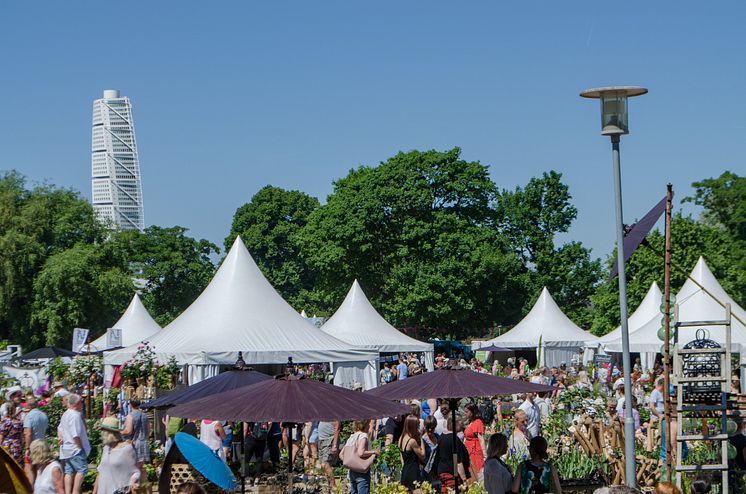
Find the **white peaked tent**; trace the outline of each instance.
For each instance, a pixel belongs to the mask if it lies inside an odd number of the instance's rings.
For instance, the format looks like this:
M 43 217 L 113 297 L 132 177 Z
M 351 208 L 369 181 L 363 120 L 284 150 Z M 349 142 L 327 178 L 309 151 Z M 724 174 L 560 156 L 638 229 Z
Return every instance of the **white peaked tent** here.
M 374 308 L 364 293 L 356 279 L 343 302 L 335 313 L 321 328 L 326 333 L 359 348 L 373 349 L 381 353 L 418 352 L 424 352 L 427 370 L 434 371 L 434 350 L 432 344 L 421 342 L 402 333 L 386 321 Z
M 574 354 L 582 355 L 585 347 L 598 347 L 598 338 L 574 324 L 560 309 L 545 286 L 538 299 L 528 314 L 513 328 L 499 337 L 482 343 L 482 347 L 492 344 L 502 347 L 517 349 L 538 348 L 541 338 L 541 365 L 558 366 L 562 361 L 569 362 Z
M 652 318 L 656 317 L 660 318 L 662 315 L 660 311 L 660 307 L 663 299 L 663 295 L 656 282 L 653 282 L 648 291 L 636 310 L 628 318 L 628 329 L 630 334 L 641 328 L 645 324 Z M 600 338 L 602 345 L 621 338 L 621 325 L 614 330 Z
M 195 301 L 179 317 L 148 340 L 159 359 L 164 361 L 173 355 L 179 363 L 188 365 L 190 384 L 218 374 L 220 365 L 235 364 L 240 350 L 247 364 L 284 364 L 290 356 L 297 363 L 332 362 L 343 368 L 346 362 L 359 371 L 356 375 L 348 371 L 347 376 L 371 388 L 377 384 L 377 354 L 368 350 L 357 349 L 319 330 L 298 314 L 273 288 L 260 271 L 241 240 L 238 236 L 231 249 L 210 283 Z M 105 353 L 105 365 L 120 365 L 135 353 L 136 345 Z M 349 385 L 353 383 L 338 382 L 335 375 L 335 383 Z
M 121 346 L 126 347 L 150 338 L 162 329 L 151 316 L 139 298 L 138 294 L 135 294 L 132 299 L 128 307 L 118 321 L 110 327 L 121 330 Z M 107 344 L 106 333 L 91 343 L 91 351 L 102 351 L 110 348 Z
M 689 321 L 722 320 L 725 316 L 725 309 L 708 294 L 688 278 L 676 296 L 676 302 L 679 306 L 679 320 L 683 322 Z M 663 343 L 658 337 L 658 331 L 661 326 L 662 313 L 651 317 L 648 322 L 630 334 L 630 351 L 634 352 L 647 353 L 654 355 L 659 353 Z M 706 264 L 704 259 L 700 257 L 690 276 L 710 292 L 722 302 L 731 304 L 732 313 L 738 315 L 741 319 L 746 321 L 746 312 L 732 300 L 724 290 Z M 742 348 L 746 348 L 746 327 L 733 317 L 731 323 L 731 351 L 740 353 Z M 720 343 L 725 344 L 725 334 L 724 327 L 709 327 L 702 327 L 707 330 L 707 337 Z M 679 335 L 679 344 L 685 344 L 694 339 L 697 328 L 681 328 Z M 616 352 L 621 352 L 621 337 L 604 344 L 607 351 Z M 742 365 L 745 358 L 742 354 Z
M 647 337 L 645 333 L 635 336 L 639 330 L 645 328 L 650 321 L 654 321 L 659 322 L 662 316 L 660 308 L 663 299 L 663 295 L 656 282 L 653 282 L 645 296 L 638 307 L 628 319 L 628 328 L 630 336 L 630 342 L 634 341 L 636 350 L 630 350 L 641 353 L 641 365 L 647 369 L 652 368 L 654 364 L 655 354 L 659 351 L 656 349 L 652 353 L 641 350 L 639 345 L 641 336 L 643 340 Z M 621 338 L 621 325 L 614 330 L 600 338 L 601 344 L 605 351 L 610 352 L 621 352 L 622 347 Z M 657 341 L 657 331 L 659 324 L 656 328 L 655 340 Z M 657 343 L 659 348 L 661 342 Z
M 731 351 L 740 354 L 741 379 L 742 393 L 746 387 L 746 326 L 740 321 L 746 321 L 746 311 L 740 306 L 727 294 L 713 274 L 702 257 L 700 257 L 690 276 L 711 293 L 722 303 L 731 305 Z M 725 309 L 708 294 L 688 278 L 676 297 L 676 302 L 679 306 L 679 321 L 689 321 L 722 320 L 725 316 Z M 725 326 L 715 327 L 709 326 L 704 328 L 709 332 L 707 337 L 723 345 L 725 344 Z M 696 328 L 683 328 L 679 330 L 678 340 L 682 345 L 696 338 Z

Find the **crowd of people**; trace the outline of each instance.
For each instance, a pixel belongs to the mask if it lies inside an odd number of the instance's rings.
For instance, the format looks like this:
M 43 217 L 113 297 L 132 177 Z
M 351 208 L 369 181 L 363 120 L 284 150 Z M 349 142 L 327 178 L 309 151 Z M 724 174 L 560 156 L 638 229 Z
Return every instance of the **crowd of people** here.
M 399 471 L 397 479 L 412 493 L 428 482 L 435 490 L 445 492 L 455 486 L 482 481 L 489 494 L 533 494 L 562 491 L 556 460 L 550 457 L 556 446 L 549 443 L 544 429 L 565 393 L 592 388 L 605 399 L 593 401 L 598 416 L 608 422 L 615 417 L 627 417 L 622 374 L 614 365 L 598 366 L 590 374 L 578 362 L 531 369 L 526 359 L 512 357 L 501 363 L 436 355 L 435 367 L 454 366 L 555 387 L 554 391 L 480 399 L 448 400 L 426 397 L 408 402 L 410 413 L 403 416 L 354 422 L 351 432 L 338 422 L 312 422 L 293 425 L 292 448 L 286 453 L 293 465 L 300 456 L 305 472 L 320 471 L 334 486 L 336 466 L 347 468 L 351 494 L 369 494 L 374 469 L 385 468 L 384 475 Z M 163 437 L 156 437 L 138 399 L 128 400 L 124 417 L 109 416 L 97 422 L 104 448 L 98 461 L 94 494 L 105 494 L 138 489 L 145 474 L 145 465 L 151 461 L 149 440 L 163 441 L 167 451 L 177 431 L 193 434 L 227 464 L 238 459 L 239 450 L 255 465 L 250 482 L 259 483 L 268 463 L 278 472 L 282 449 L 289 447 L 288 424 L 276 422 L 236 423 L 205 420 L 194 422 L 168 416 L 164 417 Z M 29 479 L 39 493 L 79 494 L 92 457 L 81 395 L 69 392 L 60 382 L 39 398 L 16 387 L 9 389 L 0 408 L 0 443 L 25 469 Z M 660 368 L 643 370 L 638 360 L 631 375 L 633 400 L 632 407 L 637 440 L 649 451 L 660 448 L 661 466 L 665 461 L 664 414 L 663 381 Z M 422 355 L 402 354 L 380 367 L 382 385 L 409 378 L 426 371 Z M 49 418 L 38 406 L 54 396 L 63 397 L 65 409 L 56 431 L 48 431 Z M 746 439 L 741 423 L 731 442 L 737 451 L 733 469 L 746 470 Z M 397 451 L 397 465 L 374 464 L 384 451 Z M 708 479 L 702 478 L 693 483 L 692 492 L 707 492 Z M 669 484 L 661 483 L 655 493 L 669 494 L 678 492 Z M 677 424 L 671 423 L 673 434 L 677 434 Z M 51 448 L 51 441 L 56 441 L 58 448 Z M 51 449 L 59 449 L 56 458 Z
M 24 466 L 25 473 L 36 494 L 81 494 L 92 454 L 88 427 L 84 418 L 84 399 L 78 394 L 69 392 L 62 383 L 54 383 L 52 391 L 44 393 L 40 399 L 31 393 L 24 396 L 21 388 L 16 386 L 9 388 L 6 393 L 6 400 L 0 408 L 0 444 L 17 463 Z M 94 494 L 113 494 L 123 489 L 135 491 L 139 488 L 144 466 L 149 459 L 149 427 L 146 415 L 139 408 L 139 402 L 133 399 L 130 405 L 132 410 L 122 426 L 116 417 L 105 417 L 96 425 L 100 431 L 103 449 L 97 468 L 97 475 L 93 490 Z M 56 431 L 49 431 L 49 416 L 39 407 L 53 397 L 61 398 L 65 410 L 61 416 Z

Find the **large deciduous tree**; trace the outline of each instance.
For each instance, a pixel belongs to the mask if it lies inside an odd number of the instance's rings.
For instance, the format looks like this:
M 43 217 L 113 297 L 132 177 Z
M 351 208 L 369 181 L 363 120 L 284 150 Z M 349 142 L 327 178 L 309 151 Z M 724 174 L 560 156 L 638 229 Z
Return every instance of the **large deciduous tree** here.
M 311 213 L 319 207 L 319 200 L 300 191 L 291 191 L 268 185 L 259 190 L 249 202 L 238 208 L 234 215 L 230 234 L 225 240 L 225 250 L 229 250 L 236 237 L 240 235 L 259 267 L 273 286 L 290 304 L 297 308 L 315 308 L 313 300 L 314 280 L 313 274 L 300 254 L 298 235 L 305 226 Z
M 511 252 L 495 227 L 495 215 L 491 206 L 497 192 L 485 165 L 461 159 L 459 148 L 444 152 L 433 151 L 400 153 L 376 167 L 359 167 L 335 183 L 326 205 L 314 210 L 300 236 L 303 256 L 317 275 L 316 290 L 321 310 L 328 314 L 338 306 L 353 279 L 358 278 L 372 301 L 394 325 L 418 329 L 420 335 L 446 334 L 459 337 L 476 334 L 498 321 L 516 321 L 526 295 L 522 279 L 523 266 L 515 254 Z
M 34 347 L 42 344 L 62 346 L 67 346 L 71 339 L 73 327 L 90 328 L 92 336 L 100 334 L 117 319 L 132 296 L 134 287 L 131 277 L 122 266 L 108 266 L 97 246 L 86 244 L 77 244 L 73 247 L 58 252 L 47 258 L 43 268 L 34 281 L 34 299 L 30 327 L 32 331 L 24 339 Z
M 702 219 L 705 223 L 721 230 L 725 237 L 728 247 L 729 261 L 728 266 L 722 267 L 728 271 L 723 284 L 729 286 L 731 295 L 739 305 L 746 306 L 746 178 L 727 171 L 718 177 L 706 179 L 692 184 L 695 189 L 694 196 L 684 200 L 696 203 L 703 207 Z
M 126 306 L 122 293 L 115 293 L 117 289 L 123 289 L 122 278 L 112 279 L 118 269 L 121 274 L 123 265 L 115 260 L 86 254 L 85 258 L 89 264 L 86 272 L 69 272 L 73 276 L 62 284 L 65 267 L 61 265 L 75 260 L 75 254 L 83 255 L 82 246 L 97 250 L 106 238 L 106 232 L 96 219 L 92 207 L 77 192 L 45 184 L 28 187 L 23 176 L 13 171 L 0 175 L 0 337 L 10 339 L 27 347 L 52 342 L 61 344 L 74 325 L 98 324 L 110 311 L 122 311 Z M 81 298 L 74 298 L 84 291 L 91 301 L 85 302 L 85 316 L 80 309 Z M 102 283 L 102 277 L 109 277 L 113 285 Z M 66 294 L 73 298 L 68 301 L 62 300 Z M 132 283 L 127 290 L 131 297 Z M 100 300 L 94 307 L 92 300 Z M 84 289 L 82 284 L 94 288 Z
M 132 231 L 119 232 L 112 240 L 112 255 L 123 255 L 128 261 L 132 276 L 138 279 L 143 286 L 142 300 L 145 305 L 159 324 L 167 325 L 195 300 L 211 280 L 215 269 L 210 257 L 219 252 L 218 246 L 204 239 L 198 240 L 186 235 L 187 229 L 179 226 L 165 228 L 151 225 L 142 232 Z
M 568 186 L 562 182 L 560 173 L 551 171 L 538 178 L 532 178 L 525 187 L 517 187 L 512 191 L 505 190 L 498 196 L 497 209 L 500 229 L 509 237 L 512 248 L 521 256 L 531 273 L 531 293 L 535 300 L 543 286 L 547 287 L 562 309 L 578 324 L 584 327 L 590 326 L 592 315 L 589 301 L 599 281 L 601 273 L 600 261 L 591 257 L 590 250 L 575 241 L 556 247 L 556 234 L 566 233 L 577 216 L 577 210 L 572 204 Z

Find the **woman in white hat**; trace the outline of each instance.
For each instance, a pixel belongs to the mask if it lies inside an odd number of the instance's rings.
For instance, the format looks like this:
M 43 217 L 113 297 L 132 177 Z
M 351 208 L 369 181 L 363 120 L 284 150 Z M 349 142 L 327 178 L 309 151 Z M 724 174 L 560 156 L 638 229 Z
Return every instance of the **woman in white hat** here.
M 137 460 L 135 451 L 130 443 L 122 441 L 122 430 L 116 417 L 106 417 L 100 422 L 101 436 L 104 446 L 100 462 L 97 469 L 98 473 L 93 490 L 93 494 L 110 494 L 126 492 L 135 492 L 139 491 L 141 472 L 137 465 Z

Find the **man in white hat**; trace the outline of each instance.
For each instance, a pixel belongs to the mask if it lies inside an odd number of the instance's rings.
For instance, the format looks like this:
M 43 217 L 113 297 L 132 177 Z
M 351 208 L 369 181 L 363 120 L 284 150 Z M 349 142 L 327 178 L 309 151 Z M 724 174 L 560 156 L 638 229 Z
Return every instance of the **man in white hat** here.
M 22 390 L 20 386 L 12 386 L 6 390 L 5 397 L 7 402 L 0 406 L 0 419 L 5 419 L 8 415 L 9 403 L 11 402 L 15 403 L 17 409 L 20 407 L 22 400 Z
M 61 381 L 55 381 L 52 386 L 55 390 L 54 395 L 54 397 L 64 397 L 69 394 L 69 392 L 65 387 L 63 382 Z

